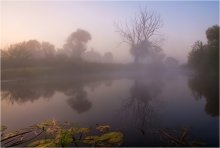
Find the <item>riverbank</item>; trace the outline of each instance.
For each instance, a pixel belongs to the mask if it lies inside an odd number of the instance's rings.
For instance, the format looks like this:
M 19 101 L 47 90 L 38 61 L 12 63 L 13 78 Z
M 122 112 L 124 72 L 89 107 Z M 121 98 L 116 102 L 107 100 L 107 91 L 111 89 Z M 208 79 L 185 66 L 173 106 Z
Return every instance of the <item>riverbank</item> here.
M 75 63 L 67 65 L 57 66 L 43 67 L 26 67 L 5 69 L 1 69 L 1 80 L 6 81 L 8 81 L 18 79 L 31 79 L 40 78 L 57 77 L 61 77 L 59 76 L 65 77 L 69 77 L 73 76 L 76 77 L 78 76 L 95 75 L 117 73 L 133 73 L 137 72 L 139 73 L 142 71 L 146 71 L 146 69 L 152 70 L 152 69 L 149 65 L 143 64 L 126 64 L 106 63 L 93 63 L 83 62 L 81 63 Z

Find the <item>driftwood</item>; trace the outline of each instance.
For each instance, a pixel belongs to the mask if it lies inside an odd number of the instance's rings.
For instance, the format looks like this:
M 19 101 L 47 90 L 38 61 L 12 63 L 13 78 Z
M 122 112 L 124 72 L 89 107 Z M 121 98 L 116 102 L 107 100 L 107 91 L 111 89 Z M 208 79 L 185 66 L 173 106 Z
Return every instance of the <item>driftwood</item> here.
M 6 147 L 12 147 L 25 143 L 30 141 L 36 138 L 41 135 L 44 131 L 42 129 L 42 131 L 33 137 L 28 139 L 24 140 L 23 139 L 14 143 L 13 143 L 10 145 Z
M 27 142 L 32 140 L 41 135 L 44 131 L 45 130 L 41 130 L 41 131 L 37 133 L 36 130 L 40 130 L 38 129 L 34 128 L 31 128 L 27 129 L 19 130 L 16 134 L 16 131 L 14 134 L 13 132 L 11 136 L 6 136 L 4 139 L 4 134 L 2 135 L 1 144 L 2 146 L 7 147 L 11 147 L 19 145 Z M 25 139 L 24 138 L 25 136 L 29 138 Z M 32 136 L 29 135 L 29 136 L 26 135 L 31 134 Z
M 154 133 L 158 134 L 160 136 L 160 140 L 164 142 L 168 143 L 168 146 L 171 146 L 169 145 L 171 142 L 172 146 L 204 146 L 205 144 L 205 143 L 199 140 L 192 140 L 187 137 L 189 137 L 189 133 L 190 129 L 186 127 L 185 127 L 183 128 L 179 131 L 174 130 L 170 129 L 169 130 L 167 129 L 160 129 L 154 130 Z

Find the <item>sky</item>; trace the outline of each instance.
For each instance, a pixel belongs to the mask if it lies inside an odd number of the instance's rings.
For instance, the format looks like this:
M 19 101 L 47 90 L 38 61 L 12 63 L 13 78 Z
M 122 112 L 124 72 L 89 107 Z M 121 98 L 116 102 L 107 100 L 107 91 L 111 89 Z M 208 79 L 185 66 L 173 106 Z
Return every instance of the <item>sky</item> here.
M 109 51 L 113 53 L 116 62 L 128 62 L 132 60 L 129 51 L 129 46 L 125 44 L 121 44 L 121 37 L 116 31 L 114 24 L 116 22 L 123 22 L 135 16 L 135 14 L 139 12 L 139 7 L 145 7 L 160 14 L 161 18 L 163 21 L 163 26 L 160 31 L 161 36 L 164 40 L 160 44 L 167 57 L 171 56 L 177 58 L 182 63 L 187 62 L 187 56 L 191 49 L 193 43 L 199 40 L 206 42 L 205 32 L 207 28 L 217 24 L 219 24 L 219 1 L 89 1 L 82 2 L 78 1 L 51 1 L 9 1 L 3 0 L 1 3 L 1 39 L 0 48 L 4 48 L 12 44 L 33 39 L 40 41 L 47 41 L 55 45 L 56 48 L 61 48 L 70 34 L 80 28 L 89 31 L 93 39 L 88 44 L 88 49 L 93 48 L 99 52 L 102 53 Z

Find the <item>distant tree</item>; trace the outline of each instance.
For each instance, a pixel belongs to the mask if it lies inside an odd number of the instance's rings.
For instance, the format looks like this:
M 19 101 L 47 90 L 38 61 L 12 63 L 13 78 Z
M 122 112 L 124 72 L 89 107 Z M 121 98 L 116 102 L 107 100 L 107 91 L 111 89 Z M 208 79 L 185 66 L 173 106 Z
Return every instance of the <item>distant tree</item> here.
M 219 26 L 215 25 L 215 26 L 208 28 L 206 32 L 206 36 L 208 40 L 207 44 L 205 44 L 200 41 L 195 42 L 190 53 L 189 52 L 188 61 L 188 65 L 192 68 L 200 72 L 204 72 L 213 71 L 218 72 L 219 68 Z
M 134 58 L 134 62 L 137 62 L 142 58 L 146 56 L 148 52 L 148 48 L 149 48 L 154 44 L 156 44 L 149 40 L 157 34 L 159 30 L 162 26 L 162 21 L 159 15 L 152 11 L 150 11 L 145 8 L 146 9 L 140 9 L 140 11 L 135 17 L 131 19 L 130 23 L 127 23 L 127 22 L 123 25 L 120 23 L 116 23 L 115 26 L 117 30 L 116 30 L 120 35 L 123 39 L 123 42 L 127 43 L 130 47 L 130 51 L 132 55 Z
M 1 52 L 1 60 L 6 60 L 8 58 L 8 54 L 7 50 L 0 49 L 2 50 L 0 50 Z
M 95 51 L 92 47 L 91 50 L 87 51 L 88 52 L 83 53 L 82 57 L 85 61 L 92 62 L 101 62 L 102 60 L 102 56 L 99 52 Z
M 214 117 L 218 117 L 219 115 L 219 26 L 215 25 L 207 29 L 206 34 L 207 40 L 208 38 L 207 44 L 202 43 L 201 41 L 197 41 L 193 46 L 191 52 L 189 53 L 188 60 L 188 64 L 195 72 L 195 74 L 189 79 L 188 84 L 192 91 L 196 99 L 200 99 L 204 97 L 206 101 L 205 111 L 209 114 Z
M 8 50 L 8 54 L 9 58 L 16 59 L 26 59 L 30 57 L 31 55 L 30 50 L 28 50 L 28 48 L 26 46 L 26 42 L 22 42 L 20 43 L 14 44 L 9 46 Z
M 165 65 L 171 67 L 177 67 L 179 62 L 178 61 L 178 60 L 172 57 L 167 57 L 165 61 Z
M 55 57 L 56 60 L 58 64 L 62 64 L 67 62 L 69 59 L 69 58 L 65 53 L 59 52 L 58 52 Z
M 134 56 L 135 60 L 134 58 L 135 62 L 141 61 L 139 60 L 144 59 L 149 52 L 149 48 L 151 48 L 151 44 L 148 40 L 144 40 L 139 43 L 133 45 L 130 51 L 130 53 Z
M 56 52 L 55 49 L 54 45 L 53 45 L 48 42 L 42 42 L 41 47 L 42 50 L 45 58 L 50 58 L 54 57 Z
M 90 62 L 105 63 L 112 63 L 113 61 L 113 56 L 111 52 L 107 52 L 103 54 L 105 55 L 103 55 L 96 51 L 95 51 L 92 47 L 91 50 L 87 51 L 84 53 L 82 55 L 83 60 Z
M 2 53 L 1 57 L 3 69 L 4 68 L 13 66 L 12 67 L 22 66 L 22 65 L 24 66 L 28 64 L 29 60 L 30 60 L 32 55 L 30 51 L 26 48 L 26 42 L 22 42 L 20 43 L 15 44 L 11 45 L 10 45 L 8 49 L 2 51 L 1 53 Z
M 207 29 L 206 34 L 206 38 L 207 36 L 208 42 L 209 44 L 215 42 L 217 42 L 214 44 L 218 45 L 217 44 L 219 41 L 219 26 L 217 25 L 215 25 Z
M 206 45 L 205 45 L 200 41 L 196 41 L 198 42 L 195 42 L 190 53 L 189 52 L 188 60 L 188 64 L 189 64 L 191 68 L 198 69 L 198 70 L 202 69 L 205 63 L 203 63 L 204 61 L 205 55 L 205 51 Z
M 25 43 L 25 47 L 23 47 L 27 49 L 26 50 L 30 52 L 32 54 L 32 58 L 35 59 L 37 59 L 43 56 L 42 53 L 43 55 L 41 48 L 41 43 L 39 41 L 35 40 L 30 40 L 26 42 Z
M 3 68 L 8 67 L 8 68 L 19 67 L 17 66 L 21 67 L 39 65 L 44 65 L 46 64 L 45 61 L 49 61 L 55 54 L 56 50 L 55 52 L 54 45 L 53 45 L 48 42 L 43 42 L 42 45 L 39 41 L 35 40 L 30 40 L 26 42 L 22 42 L 10 45 L 9 48 L 5 49 L 1 51 L 1 56 L 2 64 Z
M 155 65 L 153 66 L 157 66 L 154 64 L 158 64 L 161 65 L 164 58 L 165 58 L 165 54 L 163 52 L 162 48 L 159 46 L 151 44 L 151 45 L 144 48 L 147 49 L 147 55 L 146 53 L 145 58 L 148 62 L 146 63 L 150 63 Z
M 206 32 L 206 36 L 208 40 L 207 49 L 207 57 L 206 57 L 208 61 L 207 63 L 210 67 L 211 69 L 215 69 L 215 71 L 219 72 L 219 27 L 218 25 L 214 25 L 213 27 L 208 28 Z
M 112 63 L 113 61 L 113 54 L 110 52 L 106 52 L 103 56 L 103 60 L 101 60 L 105 63 Z
M 77 29 L 77 31 L 72 33 L 67 39 L 65 45 L 64 43 L 63 49 L 69 53 L 74 60 L 81 60 L 81 54 L 85 52 L 87 48 L 86 45 L 89 40 L 91 40 L 91 36 L 89 32 L 85 30 L 79 29 Z

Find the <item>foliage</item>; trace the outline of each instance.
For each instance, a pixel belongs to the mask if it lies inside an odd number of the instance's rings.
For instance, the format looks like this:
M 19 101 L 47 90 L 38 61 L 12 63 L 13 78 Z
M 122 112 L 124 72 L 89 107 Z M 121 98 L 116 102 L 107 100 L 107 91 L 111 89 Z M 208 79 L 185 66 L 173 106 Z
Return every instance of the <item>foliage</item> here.
M 36 65 L 49 64 L 51 64 L 52 61 L 54 61 L 55 49 L 54 45 L 53 45 L 48 42 L 42 42 L 42 45 L 39 41 L 35 40 L 30 40 L 28 41 L 10 45 L 8 49 L 5 49 L 1 51 L 2 68 L 9 68 L 24 67 L 28 67 Z
M 218 76 L 219 64 L 219 26 L 215 25 L 215 26 L 208 28 L 208 30 L 206 32 L 206 36 L 208 40 L 207 44 L 205 44 L 200 41 L 195 42 L 195 43 L 192 48 L 192 50 L 189 54 L 188 59 L 188 65 L 192 68 L 197 72 L 208 73 L 206 72 L 216 73 Z
M 165 61 L 164 62 L 166 65 L 171 67 L 178 66 L 178 60 L 172 57 L 167 57 Z
M 215 25 L 207 29 L 206 34 L 206 36 L 208 40 L 207 44 L 205 44 L 199 41 L 196 42 L 192 48 L 192 50 L 189 54 L 188 59 L 188 65 L 194 70 L 195 74 L 189 79 L 188 84 L 192 91 L 196 99 L 200 99 L 203 95 L 205 97 L 206 101 L 205 111 L 209 114 L 214 117 L 217 117 L 219 114 L 219 26 Z
M 207 29 L 206 34 L 206 36 L 209 42 L 219 42 L 219 26 L 217 25 L 215 25 Z
M 120 146 L 122 143 L 123 139 L 123 135 L 121 132 L 117 131 L 110 131 L 110 125 L 104 125 L 97 127 L 97 129 L 104 128 L 108 128 L 109 130 L 109 131 L 103 134 L 103 133 L 98 130 L 96 131 L 98 131 L 97 135 L 93 135 L 90 128 L 86 128 L 78 127 L 74 126 L 75 124 L 68 122 L 61 124 L 58 121 L 54 120 L 45 120 L 45 121 L 32 126 L 28 128 L 22 129 L 20 130 L 2 134 L 1 137 L 2 146 L 6 146 L 7 147 L 20 145 L 25 144 L 29 147 L 56 147 L 79 146 Z M 44 136 L 41 135 L 44 134 Z
M 27 147 L 56 147 L 56 144 L 54 140 L 52 139 L 44 139 L 40 140 L 37 140 L 27 145 Z
M 56 52 L 55 49 L 54 45 L 53 45 L 48 42 L 42 42 L 41 46 L 43 53 L 46 58 L 50 58 L 54 57 Z
M 109 63 L 113 62 L 113 54 L 110 52 L 106 52 L 103 57 L 103 62 Z
M 67 146 L 75 140 L 73 138 L 74 134 L 73 130 L 69 129 L 67 130 L 61 130 L 59 137 L 56 137 L 56 139 L 59 139 L 60 143 L 61 146 L 64 147 L 66 147 Z
M 7 126 L 3 125 L 1 125 L 1 127 L 0 132 L 4 132 L 7 128 Z
M 87 45 L 88 41 L 92 39 L 91 35 L 87 30 L 79 29 L 74 32 L 70 34 L 65 43 L 61 49 L 55 49 L 54 45 L 48 42 L 40 42 L 36 40 L 31 40 L 25 41 L 18 43 L 12 44 L 8 47 L 1 50 L 1 68 L 5 70 L 6 69 L 28 68 L 51 67 L 81 67 L 80 63 L 81 64 L 87 60 L 82 59 L 84 54 L 87 49 Z M 104 56 L 100 56 L 101 60 L 91 61 L 88 60 L 88 62 L 94 62 L 101 63 L 99 62 L 111 63 L 113 60 L 113 55 L 108 51 Z M 90 55 L 89 51 L 87 56 L 92 56 L 93 59 L 97 57 L 97 54 Z
M 85 137 L 85 139 L 83 141 L 84 143 L 91 144 L 94 146 L 120 146 L 122 142 L 123 138 L 123 134 L 120 132 L 108 132 L 110 133 L 106 133 L 100 136 L 89 136 Z
M 77 31 L 72 33 L 67 39 L 66 42 L 63 47 L 63 50 L 69 54 L 70 54 L 70 55 L 73 59 L 74 60 L 81 60 L 81 56 L 86 50 L 86 44 L 90 39 L 91 41 L 91 36 L 89 32 L 85 30 L 79 29 L 77 29 Z
M 92 62 L 103 63 L 112 63 L 113 61 L 113 54 L 110 52 L 103 53 L 105 54 L 103 55 L 96 51 L 92 48 L 90 49 L 92 50 L 87 51 L 82 54 L 82 59 L 88 62 Z
M 96 129 L 101 132 L 106 132 L 110 130 L 110 126 L 108 125 L 101 125 L 96 128 Z

